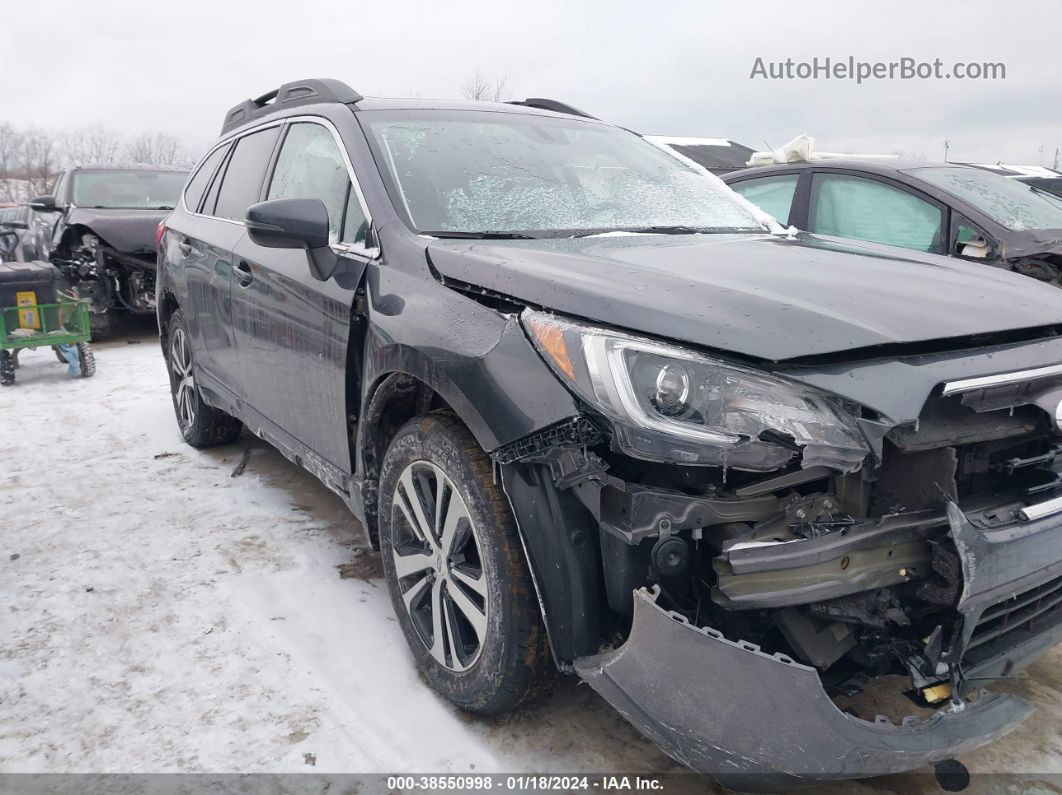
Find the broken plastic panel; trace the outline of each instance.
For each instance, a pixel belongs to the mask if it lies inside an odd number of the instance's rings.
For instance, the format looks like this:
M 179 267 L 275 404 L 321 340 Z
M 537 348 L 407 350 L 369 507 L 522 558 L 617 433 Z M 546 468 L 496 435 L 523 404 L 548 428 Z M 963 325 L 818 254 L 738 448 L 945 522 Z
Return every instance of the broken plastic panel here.
M 627 641 L 617 649 L 575 661 L 579 675 L 670 756 L 697 771 L 724 778 L 734 790 L 775 790 L 823 779 L 852 778 L 907 771 L 973 750 L 1012 730 L 1032 713 L 1031 705 L 1015 696 L 979 693 L 979 699 L 951 702 L 924 721 L 912 716 L 897 724 L 882 716 L 866 721 L 841 711 L 827 695 L 816 670 L 781 654 L 769 654 L 753 643 L 728 640 L 718 630 L 696 627 L 658 604 L 659 591 L 636 590 L 633 626 Z M 673 685 L 691 680 L 699 684 L 693 689 Z
M 813 461 L 843 471 L 858 470 L 869 448 L 853 417 L 828 395 L 770 375 L 673 346 L 577 323 L 529 310 L 522 316 L 540 353 L 573 390 L 615 422 L 615 441 L 624 452 L 642 459 L 704 465 L 719 465 L 754 471 L 770 471 L 786 465 L 795 456 L 809 450 Z

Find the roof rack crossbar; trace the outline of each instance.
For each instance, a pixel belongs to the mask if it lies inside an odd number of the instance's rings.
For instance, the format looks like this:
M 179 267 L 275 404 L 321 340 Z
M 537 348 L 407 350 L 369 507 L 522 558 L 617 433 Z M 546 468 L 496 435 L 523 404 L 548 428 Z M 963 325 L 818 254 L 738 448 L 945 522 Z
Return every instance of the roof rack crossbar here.
M 249 99 L 233 107 L 226 113 L 221 131 L 223 135 L 249 122 L 282 108 L 319 103 L 332 103 L 353 104 L 363 99 L 362 95 L 340 80 L 327 79 L 308 79 L 286 83 L 254 99 Z
M 598 120 L 597 118 L 585 112 L 565 103 L 559 101 L 546 98 L 529 98 L 522 100 L 515 100 L 505 103 L 535 108 L 569 115 L 573 115 L 589 119 Z

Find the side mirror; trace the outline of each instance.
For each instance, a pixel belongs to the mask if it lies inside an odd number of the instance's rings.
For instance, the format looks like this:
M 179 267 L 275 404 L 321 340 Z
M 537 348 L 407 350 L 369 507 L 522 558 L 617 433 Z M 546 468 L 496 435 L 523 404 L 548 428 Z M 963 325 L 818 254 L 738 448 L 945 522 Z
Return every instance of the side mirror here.
M 258 245 L 270 248 L 300 248 L 307 251 L 309 268 L 316 279 L 324 281 L 333 276 L 339 261 L 330 248 L 328 211 L 323 202 L 315 198 L 283 198 L 258 203 L 247 208 L 246 225 L 251 241 Z
M 48 195 L 42 195 L 34 199 L 29 203 L 29 207 L 35 212 L 48 213 L 59 211 L 54 196 Z

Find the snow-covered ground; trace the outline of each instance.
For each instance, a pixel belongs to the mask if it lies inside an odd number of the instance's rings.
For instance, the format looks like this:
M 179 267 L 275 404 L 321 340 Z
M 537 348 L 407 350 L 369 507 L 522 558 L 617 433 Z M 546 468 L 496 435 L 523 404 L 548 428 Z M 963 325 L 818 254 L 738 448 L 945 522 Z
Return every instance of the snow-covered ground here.
M 16 386 L 0 390 L 0 708 L 0 772 L 390 772 L 412 770 L 419 772 L 665 772 L 679 769 L 585 687 L 566 679 L 545 700 L 515 715 L 485 720 L 462 715 L 419 681 L 392 613 L 375 555 L 364 551 L 361 531 L 339 500 L 265 444 L 245 436 L 237 445 L 200 453 L 183 444 L 176 429 L 158 343 L 149 332 L 97 346 L 97 376 L 72 381 L 48 350 L 25 353 Z M 1031 723 L 992 747 L 964 759 L 975 771 L 1062 774 L 1062 677 L 1058 650 L 1033 668 L 1029 680 L 1012 683 L 1040 708 Z M 231 477 L 246 444 L 252 453 L 244 474 Z M 908 787 L 883 779 L 865 787 L 868 792 Z

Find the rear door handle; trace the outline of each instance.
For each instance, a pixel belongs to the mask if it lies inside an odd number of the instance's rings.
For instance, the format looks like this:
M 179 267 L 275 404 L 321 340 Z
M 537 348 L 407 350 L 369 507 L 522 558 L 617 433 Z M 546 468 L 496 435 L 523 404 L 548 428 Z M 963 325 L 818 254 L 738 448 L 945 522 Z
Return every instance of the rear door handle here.
M 235 276 L 241 287 L 246 287 L 250 285 L 254 278 L 251 268 L 248 262 L 241 259 L 238 263 L 234 265 L 233 269 Z

